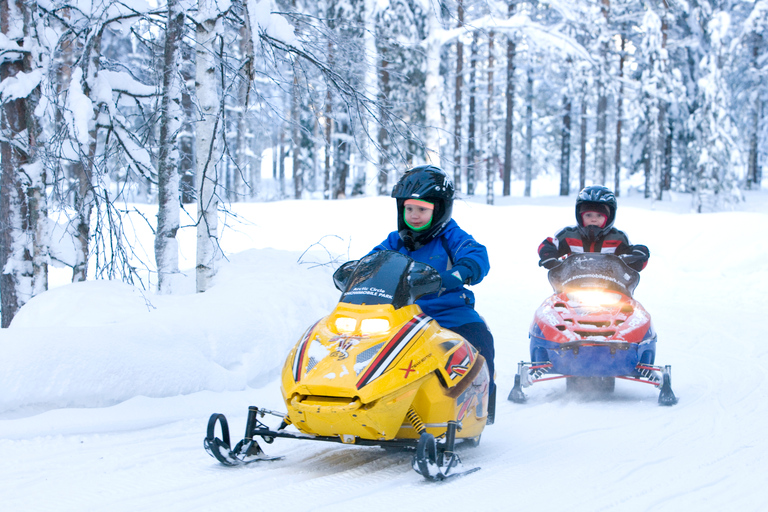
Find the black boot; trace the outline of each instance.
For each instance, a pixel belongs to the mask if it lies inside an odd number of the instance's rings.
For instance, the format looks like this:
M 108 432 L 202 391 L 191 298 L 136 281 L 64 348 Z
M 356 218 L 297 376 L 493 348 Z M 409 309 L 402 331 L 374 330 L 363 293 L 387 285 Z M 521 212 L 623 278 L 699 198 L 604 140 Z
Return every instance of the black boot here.
M 494 384 L 488 398 L 488 409 L 486 426 L 494 423 L 496 403 L 496 387 Z

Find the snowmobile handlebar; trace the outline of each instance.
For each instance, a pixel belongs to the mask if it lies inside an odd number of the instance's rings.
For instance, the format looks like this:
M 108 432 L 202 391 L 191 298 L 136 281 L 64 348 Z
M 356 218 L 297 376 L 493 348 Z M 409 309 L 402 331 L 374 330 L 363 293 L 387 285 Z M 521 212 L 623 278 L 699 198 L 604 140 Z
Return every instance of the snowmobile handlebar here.
M 570 255 L 560 264 L 549 270 L 548 277 L 550 283 L 556 293 L 560 293 L 588 288 L 598 288 L 615 291 L 631 296 L 639 282 L 640 277 L 638 272 L 627 265 L 625 261 L 617 255 L 600 253 L 575 253 Z

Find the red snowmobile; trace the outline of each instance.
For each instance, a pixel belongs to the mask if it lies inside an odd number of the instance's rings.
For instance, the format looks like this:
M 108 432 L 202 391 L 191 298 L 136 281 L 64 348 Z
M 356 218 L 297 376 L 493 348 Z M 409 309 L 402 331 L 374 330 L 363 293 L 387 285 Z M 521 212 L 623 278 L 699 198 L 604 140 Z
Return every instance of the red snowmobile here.
M 632 294 L 639 281 L 639 273 L 627 266 L 621 258 L 612 254 L 580 253 L 571 255 L 560 264 L 549 271 L 548 278 L 555 292 L 537 309 L 529 332 L 531 362 L 519 362 L 514 385 L 507 399 L 521 404 L 527 400 L 522 389 L 538 382 L 565 378 L 568 391 L 613 392 L 616 378 L 652 385 L 660 389 L 658 404 L 668 406 L 676 404 L 677 399 L 671 388 L 671 366 L 655 366 L 657 336 L 652 325 L 650 316 L 640 303 L 633 299 Z

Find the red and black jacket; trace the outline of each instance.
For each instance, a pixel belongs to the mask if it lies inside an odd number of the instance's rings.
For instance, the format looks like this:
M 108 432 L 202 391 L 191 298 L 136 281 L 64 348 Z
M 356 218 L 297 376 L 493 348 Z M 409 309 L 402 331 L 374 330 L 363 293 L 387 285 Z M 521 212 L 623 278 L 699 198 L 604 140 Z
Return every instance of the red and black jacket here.
M 542 264 L 550 260 L 555 260 L 573 253 L 581 253 L 596 252 L 620 255 L 625 254 L 632 255 L 631 262 L 629 266 L 639 271 L 646 267 L 650 253 L 645 245 L 632 245 L 625 233 L 612 227 L 606 234 L 591 241 L 583 237 L 577 226 L 571 226 L 561 230 L 553 237 L 546 238 L 539 246 L 538 253 Z

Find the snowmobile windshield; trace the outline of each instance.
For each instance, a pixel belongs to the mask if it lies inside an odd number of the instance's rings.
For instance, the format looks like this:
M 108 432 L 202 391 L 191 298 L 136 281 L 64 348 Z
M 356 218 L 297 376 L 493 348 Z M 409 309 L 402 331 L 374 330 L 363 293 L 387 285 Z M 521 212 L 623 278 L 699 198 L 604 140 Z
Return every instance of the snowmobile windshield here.
M 421 296 L 439 291 L 441 283 L 439 273 L 431 266 L 418 262 L 403 254 L 393 251 L 377 251 L 356 262 L 348 262 L 338 269 L 334 276 L 337 287 L 343 290 L 340 302 L 361 305 L 372 305 L 391 304 L 396 309 L 412 304 Z
M 612 254 L 592 253 L 571 254 L 563 263 L 551 269 L 548 275 L 549 281 L 556 293 L 579 291 L 587 289 L 597 289 L 620 292 L 631 297 L 639 281 L 639 273 L 628 266 L 617 256 Z

